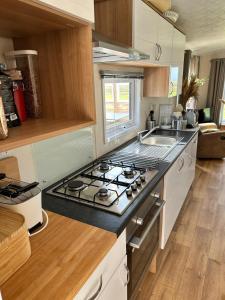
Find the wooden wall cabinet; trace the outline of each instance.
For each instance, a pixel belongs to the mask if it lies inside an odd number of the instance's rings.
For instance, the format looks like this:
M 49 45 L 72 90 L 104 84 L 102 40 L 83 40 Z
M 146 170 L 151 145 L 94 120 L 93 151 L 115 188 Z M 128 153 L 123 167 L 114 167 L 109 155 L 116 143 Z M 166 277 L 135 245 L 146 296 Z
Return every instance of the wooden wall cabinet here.
M 146 68 L 144 71 L 144 75 L 143 96 L 146 97 L 174 97 L 178 95 L 178 93 L 179 67 L 178 66 L 172 67 L 156 67 Z
M 2 0 L 0 14 L 0 34 L 3 36 L 11 36 L 14 40 L 14 45 L 16 50 L 25 49 L 33 49 L 38 51 L 38 60 L 40 80 L 40 89 L 43 117 L 39 119 L 31 119 L 23 123 L 20 127 L 16 127 L 9 130 L 9 137 L 5 140 L 0 142 L 0 151 L 4 151 L 35 142 L 71 131 L 77 129 L 95 124 L 95 108 L 93 86 L 92 43 L 92 29 L 90 24 L 74 17 L 63 14 L 57 10 L 41 5 L 37 1 L 17 0 Z

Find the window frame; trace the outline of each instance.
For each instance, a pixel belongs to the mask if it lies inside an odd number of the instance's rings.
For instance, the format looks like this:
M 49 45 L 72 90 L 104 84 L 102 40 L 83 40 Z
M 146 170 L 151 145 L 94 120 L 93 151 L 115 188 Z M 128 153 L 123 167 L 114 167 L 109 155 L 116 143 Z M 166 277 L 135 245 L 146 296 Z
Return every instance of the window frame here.
M 138 124 L 137 112 L 137 108 L 135 99 L 137 94 L 137 81 L 141 80 L 140 79 L 134 78 L 118 78 L 120 77 L 115 78 L 111 78 L 105 77 L 106 78 L 102 78 L 102 92 L 103 114 L 103 126 L 104 142 L 107 143 L 137 128 Z M 105 92 L 105 83 L 126 83 L 129 82 L 130 84 L 129 98 L 130 102 L 130 107 L 131 119 L 128 121 L 115 126 L 110 129 L 107 129 L 106 111 Z

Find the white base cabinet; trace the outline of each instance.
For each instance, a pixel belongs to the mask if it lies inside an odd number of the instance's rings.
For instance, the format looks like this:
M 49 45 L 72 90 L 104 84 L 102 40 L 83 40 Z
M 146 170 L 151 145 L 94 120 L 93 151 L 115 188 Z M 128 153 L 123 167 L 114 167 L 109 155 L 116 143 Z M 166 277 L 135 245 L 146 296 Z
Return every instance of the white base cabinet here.
M 92 274 L 76 296 L 75 295 L 74 300 L 96 300 L 94 299 L 109 300 L 113 299 L 120 300 L 127 300 L 127 280 L 129 273 L 126 262 L 126 232 L 124 231 L 119 237 L 116 242 L 112 248 L 96 269 Z M 117 298 L 114 297 L 115 293 L 117 293 Z M 111 295 L 111 298 L 108 296 Z
M 161 246 L 161 249 L 164 249 L 166 244 L 180 211 L 193 181 L 195 176 L 196 153 L 197 151 L 197 137 L 198 136 L 194 137 L 186 148 L 177 159 L 169 170 L 166 174 L 164 178 L 164 199 L 166 202 L 163 209 L 162 218 Z
M 123 300 L 127 299 L 127 287 L 129 276 L 127 272 L 127 256 L 125 256 L 120 265 L 115 272 L 109 282 L 105 289 L 103 291 L 98 299 L 101 300 Z

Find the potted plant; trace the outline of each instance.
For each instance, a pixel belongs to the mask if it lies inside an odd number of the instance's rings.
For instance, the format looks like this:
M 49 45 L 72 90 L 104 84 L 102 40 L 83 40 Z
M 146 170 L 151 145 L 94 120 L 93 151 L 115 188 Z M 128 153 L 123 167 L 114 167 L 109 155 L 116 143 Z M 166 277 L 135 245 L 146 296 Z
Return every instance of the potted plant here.
M 190 79 L 185 79 L 182 86 L 182 93 L 180 96 L 179 102 L 183 107 L 185 111 L 187 103 L 190 99 L 191 98 L 196 102 L 198 101 L 199 93 L 199 87 L 203 86 L 205 84 L 206 80 L 204 79 L 200 79 L 195 75 L 191 75 Z

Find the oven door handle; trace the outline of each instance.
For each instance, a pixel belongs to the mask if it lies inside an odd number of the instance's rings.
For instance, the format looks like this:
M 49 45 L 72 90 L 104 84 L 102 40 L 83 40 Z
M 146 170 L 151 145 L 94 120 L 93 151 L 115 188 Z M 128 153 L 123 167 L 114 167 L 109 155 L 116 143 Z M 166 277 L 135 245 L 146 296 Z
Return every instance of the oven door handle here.
M 141 237 L 138 237 L 134 236 L 130 241 L 128 244 L 133 248 L 138 249 L 140 248 L 146 237 L 151 229 L 153 225 L 160 213 L 165 203 L 165 201 L 160 199 L 154 204 L 159 207 L 158 208 L 154 216 L 149 223 L 146 228 Z

